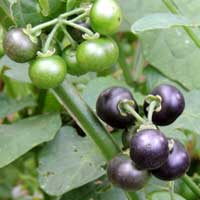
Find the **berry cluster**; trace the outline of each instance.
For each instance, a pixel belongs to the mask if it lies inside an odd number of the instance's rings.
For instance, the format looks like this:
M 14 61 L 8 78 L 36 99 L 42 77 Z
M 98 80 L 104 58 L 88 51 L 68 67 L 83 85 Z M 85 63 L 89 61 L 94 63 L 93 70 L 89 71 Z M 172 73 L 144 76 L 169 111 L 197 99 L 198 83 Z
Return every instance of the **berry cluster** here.
M 81 75 L 90 71 L 101 73 L 110 68 L 117 62 L 119 51 L 118 47 L 115 41 L 109 36 L 118 31 L 122 20 L 122 15 L 119 5 L 113 0 L 96 0 L 93 4 L 89 6 L 82 13 L 72 14 L 76 12 L 60 14 L 58 17 L 46 24 L 44 23 L 32 28 L 28 26 L 25 28 L 15 28 L 8 31 L 4 38 L 3 45 L 4 52 L 15 62 L 22 63 L 31 61 L 29 69 L 29 76 L 35 86 L 42 89 L 54 88 L 61 84 L 63 81 L 67 72 L 73 75 Z M 71 45 L 61 47 L 62 53 L 59 54 L 58 45 L 53 46 L 53 37 L 60 28 L 63 33 L 63 39 L 67 38 Z M 55 25 L 50 34 L 46 34 L 46 41 L 41 37 L 42 27 L 47 27 L 49 24 Z M 61 44 L 61 40 L 58 44 Z
M 125 88 L 119 87 L 112 87 L 102 92 L 98 98 L 96 105 L 96 111 L 98 116 L 109 125 L 115 128 L 126 128 L 134 124 L 137 128 L 138 119 L 140 123 L 135 134 L 131 138 L 127 137 L 129 140 L 128 145 L 130 148 L 130 157 L 126 155 L 118 155 L 109 162 L 107 170 L 108 177 L 112 183 L 126 190 L 134 191 L 143 188 L 147 182 L 150 175 L 151 174 L 160 179 L 168 181 L 177 179 L 185 174 L 189 168 L 190 160 L 188 153 L 182 144 L 178 141 L 172 138 L 168 138 L 159 130 L 158 126 L 164 126 L 173 123 L 182 113 L 185 107 L 184 97 L 180 91 L 172 85 L 162 84 L 155 88 L 145 99 L 143 107 L 144 108 L 144 112 L 148 120 L 143 119 L 139 114 L 138 106 L 130 91 Z

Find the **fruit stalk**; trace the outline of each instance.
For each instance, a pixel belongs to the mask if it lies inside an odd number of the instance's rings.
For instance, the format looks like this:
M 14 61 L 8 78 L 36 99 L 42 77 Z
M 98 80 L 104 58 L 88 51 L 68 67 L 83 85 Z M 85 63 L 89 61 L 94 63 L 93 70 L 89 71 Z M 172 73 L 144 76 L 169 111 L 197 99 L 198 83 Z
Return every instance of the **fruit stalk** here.
M 130 104 L 130 103 L 125 101 L 124 103 L 123 101 L 119 103 L 122 104 L 118 107 L 124 108 L 121 110 L 123 110 L 128 114 L 130 114 L 134 116 L 137 120 L 143 124 L 145 124 L 146 121 L 140 116 Z

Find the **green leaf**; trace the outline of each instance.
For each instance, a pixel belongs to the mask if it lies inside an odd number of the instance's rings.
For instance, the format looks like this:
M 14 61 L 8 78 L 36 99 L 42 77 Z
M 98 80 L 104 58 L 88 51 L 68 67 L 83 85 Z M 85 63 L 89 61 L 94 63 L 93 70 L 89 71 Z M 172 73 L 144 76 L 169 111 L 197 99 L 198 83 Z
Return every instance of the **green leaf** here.
M 154 66 L 165 75 L 171 79 L 179 82 L 187 88 L 190 89 L 200 89 L 200 81 L 199 76 L 200 70 L 199 66 L 200 60 L 200 50 L 194 43 L 187 34 L 182 28 L 174 28 L 172 29 L 150 31 L 142 33 L 139 37 L 142 43 L 143 54 L 146 59 L 150 64 Z M 148 0 L 150 1 L 142 0 L 133 0 L 127 1 L 119 0 L 123 11 L 124 17 L 125 25 L 123 25 L 122 30 L 130 30 L 131 24 L 132 24 L 139 19 L 149 14 L 168 11 L 167 9 L 161 0 Z M 193 0 L 191 4 L 188 4 L 188 0 L 175 0 L 175 2 L 181 12 L 187 18 L 191 21 L 198 22 L 200 18 L 198 6 L 200 2 L 200 0 Z M 198 35 L 200 35 L 200 30 L 196 28 L 192 30 Z
M 103 184 L 102 180 L 96 181 L 98 182 L 93 182 L 69 192 L 62 196 L 61 200 L 93 200 L 91 199 L 100 200 L 127 200 L 127 198 L 121 189 L 112 187 L 110 188 L 106 188 L 108 189 L 104 191 Z
M 0 95 L 0 103 L 1 107 L 0 112 L 0 118 L 3 118 L 10 114 L 14 113 L 23 109 L 24 108 L 29 107 L 36 106 L 36 103 L 33 97 L 29 96 L 26 97 L 21 99 L 16 100 L 10 99 L 4 95 Z
M 57 114 L 47 114 L 49 115 L 34 116 L 36 117 L 27 118 L 10 125 L 1 125 L 0 128 L 0 167 L 3 167 L 10 163 L 34 147 L 44 142 L 52 140 L 59 129 L 61 125 L 61 120 L 59 115 Z
M 167 29 L 180 26 L 197 27 L 200 25 L 200 24 L 196 23 L 194 23 L 185 17 L 168 13 L 156 13 L 154 14 L 145 16 L 137 21 L 132 25 L 131 30 L 133 33 L 138 34 L 142 32 L 158 29 Z
M 165 200 L 171 200 L 171 197 L 169 192 L 155 192 L 148 195 L 148 200 L 162 200 L 160 199 Z M 177 200 L 185 200 L 184 198 L 179 195 L 174 193 L 174 199 Z
M 50 11 L 49 8 L 49 1 L 47 0 L 38 0 L 39 4 L 41 8 L 41 13 L 42 11 L 43 16 L 48 16 Z
M 105 172 L 102 167 L 105 163 L 105 161 L 98 148 L 91 140 L 86 137 L 83 138 L 77 135 L 76 131 L 71 127 L 66 126 L 61 129 L 59 133 L 54 140 L 46 145 L 43 149 L 40 155 L 39 160 L 39 181 L 42 189 L 49 194 L 57 196 L 64 194 L 64 193 L 81 186 L 96 179 L 104 174 Z
M 9 77 L 15 80 L 16 80 L 27 83 L 31 83 L 31 81 L 28 74 L 29 63 L 17 63 L 13 61 L 9 58 L 6 56 L 5 56 L 1 59 L 0 60 L 0 68 L 5 67 L 9 69 L 7 70 L 6 70 L 4 74 Z
M 1 24 L 8 29 L 10 26 L 14 24 L 14 23 L 11 16 L 10 9 L 9 5 L 10 5 L 8 1 L 6 0 L 1 0 L 0 7 L 0 24 Z
M 18 26 L 25 26 L 28 24 L 32 24 L 33 26 L 43 22 L 49 19 L 51 19 L 57 16 L 61 13 L 65 11 L 65 3 L 61 0 L 56 0 L 58 1 L 52 0 L 40 0 L 38 4 L 38 0 L 15 0 L 11 5 L 12 13 L 16 22 Z
M 181 90 L 183 90 L 183 87 L 179 86 L 181 85 L 171 80 L 167 77 L 161 73 L 155 68 L 151 66 L 149 66 L 145 68 L 144 71 L 146 82 L 146 86 L 148 90 L 148 92 L 150 92 L 157 86 L 161 84 L 170 84 L 180 89 Z
M 171 126 L 171 128 L 178 130 L 179 129 L 183 129 L 190 130 L 195 133 L 200 134 L 200 122 L 199 124 L 200 118 L 200 114 L 197 110 L 200 106 L 200 102 L 199 100 L 200 96 L 200 92 L 199 90 L 196 90 L 192 91 L 185 93 L 184 94 L 186 105 L 185 109 L 183 113 Z
M 67 0 L 67 11 L 69 11 L 73 9 L 76 5 L 76 0 Z
M 133 23 L 146 15 L 158 12 L 166 12 L 166 10 L 167 10 L 165 6 L 162 2 L 161 0 L 147 0 L 149 1 L 143 0 L 130 0 L 126 1 L 122 0 L 119 0 L 119 4 L 121 9 L 122 9 L 123 15 L 123 20 L 121 28 L 121 31 L 130 31 L 130 29 Z
M 90 81 L 84 90 L 82 95 L 84 99 L 90 107 L 94 110 L 96 109 L 96 101 L 100 93 L 104 90 L 110 87 L 117 86 L 124 87 L 130 90 L 132 93 L 134 97 L 138 103 L 143 103 L 143 98 L 142 94 L 138 93 L 139 92 L 134 92 L 134 89 L 127 86 L 125 82 L 121 81 L 119 81 L 111 77 L 100 77 L 102 78 L 97 78 Z

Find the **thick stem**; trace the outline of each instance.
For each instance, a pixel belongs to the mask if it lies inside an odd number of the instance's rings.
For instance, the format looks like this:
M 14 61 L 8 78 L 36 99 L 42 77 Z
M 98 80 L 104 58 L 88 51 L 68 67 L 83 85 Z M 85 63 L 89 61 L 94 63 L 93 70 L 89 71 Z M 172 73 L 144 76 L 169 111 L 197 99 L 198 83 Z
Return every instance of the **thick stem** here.
M 157 105 L 157 102 L 156 101 L 152 101 L 149 106 L 148 115 L 148 120 L 151 124 L 152 122 L 152 120 L 153 114 Z
M 187 27 L 184 26 L 183 28 L 193 41 L 197 46 L 198 47 L 200 48 L 200 40 L 191 28 Z M 180 14 L 178 10 L 174 4 L 175 3 L 170 0 L 163 0 L 163 1 L 166 6 L 171 12 L 172 13 L 176 14 Z
M 86 33 L 91 36 L 93 36 L 94 33 L 89 29 L 77 24 L 70 21 L 64 20 L 62 20 L 62 24 L 63 23 L 76 29 L 82 30 L 81 31 Z
M 192 178 L 187 175 L 186 175 L 182 177 L 182 179 L 187 186 L 199 197 L 200 197 L 200 189 L 192 179 Z
M 128 114 L 129 114 L 133 115 L 136 119 L 138 121 L 142 123 L 143 124 L 146 122 L 135 110 L 130 104 L 129 102 L 123 102 L 123 101 L 119 103 L 122 104 L 118 106 L 124 109 L 122 110 L 124 111 Z
M 48 51 L 54 36 L 55 36 L 56 33 L 59 27 L 59 24 L 56 24 L 49 35 L 48 36 L 44 46 L 43 51 L 44 53 Z
M 105 158 L 108 160 L 112 159 L 115 155 L 122 151 L 121 150 L 115 142 L 111 135 L 106 130 L 95 115 L 86 104 L 79 95 L 74 87 L 67 81 L 65 81 L 62 85 L 54 89 L 53 92 L 59 101 L 70 114 L 77 123 L 84 131 L 96 144 L 102 152 Z

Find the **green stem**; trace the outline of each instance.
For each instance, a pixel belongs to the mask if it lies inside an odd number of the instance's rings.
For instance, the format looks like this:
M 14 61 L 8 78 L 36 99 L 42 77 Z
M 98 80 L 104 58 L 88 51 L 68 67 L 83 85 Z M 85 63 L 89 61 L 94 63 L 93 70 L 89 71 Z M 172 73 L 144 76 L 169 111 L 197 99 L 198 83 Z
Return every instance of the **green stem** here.
M 41 114 L 45 104 L 45 99 L 47 94 L 47 90 L 41 89 L 39 91 L 38 102 L 37 100 L 38 104 L 38 105 L 36 109 L 34 114 Z
M 32 28 L 31 33 L 35 33 L 45 28 L 56 24 L 61 19 L 59 18 L 64 18 L 69 16 L 72 15 L 80 13 L 85 11 L 85 9 L 81 8 L 77 8 L 79 9 L 75 9 L 71 11 L 67 12 L 63 14 L 62 14 L 56 18 L 47 22 L 45 22 L 36 26 Z
M 48 51 L 52 40 L 53 40 L 53 36 L 54 37 L 56 32 L 57 32 L 58 29 L 60 24 L 59 23 L 55 25 L 51 32 L 48 36 L 44 46 L 43 51 L 44 53 Z
M 73 47 L 76 47 L 77 43 L 76 42 L 71 36 L 63 25 L 61 25 L 62 31 L 63 31 L 65 35 L 68 39 L 70 43 Z
M 174 191 L 174 181 L 170 181 L 169 184 L 169 188 L 170 196 L 171 200 L 175 200 Z
M 200 197 L 200 189 L 197 185 L 192 179 L 192 178 L 187 175 L 186 175 L 182 177 L 182 179 L 187 186 L 199 197 Z
M 72 86 L 70 82 L 66 81 L 64 81 L 64 83 L 53 90 L 53 92 L 59 101 L 70 114 L 88 136 L 94 141 L 101 151 L 106 159 L 108 160 L 112 159 L 115 155 L 122 151 L 121 150 L 115 142 L 111 135 L 106 130 L 95 115 L 86 104 L 79 95 L 74 87 L 75 86 Z
M 89 29 L 77 24 L 70 21 L 64 20 L 62 20 L 62 24 L 63 23 L 76 29 L 82 30 L 81 31 L 86 33 L 91 36 L 93 36 L 94 33 Z
M 85 10 L 84 8 L 78 8 L 73 10 L 72 10 L 68 12 L 64 13 L 60 15 L 61 18 L 65 18 L 75 14 L 78 14 L 86 11 Z
M 31 33 L 33 34 L 45 28 L 56 24 L 57 22 L 58 24 L 58 18 L 56 18 L 54 19 L 49 21 L 38 25 L 32 28 Z
M 184 26 L 183 28 L 193 41 L 196 45 L 196 46 L 200 48 L 200 40 L 191 28 L 189 27 Z M 171 0 L 163 0 L 163 1 L 166 6 L 171 12 L 171 13 L 176 14 L 180 14 L 178 10 L 174 4 Z
M 88 13 L 86 12 L 82 14 L 71 20 L 69 21 L 72 22 L 76 22 L 88 16 Z
M 130 114 L 134 116 L 137 120 L 138 121 L 142 123 L 143 124 L 146 122 L 135 110 L 128 102 L 121 102 L 121 104 L 120 102 L 121 106 L 125 112 Z
M 134 81 L 133 79 L 131 70 L 129 66 L 126 61 L 126 59 L 120 44 L 118 42 L 119 50 L 119 64 L 123 72 L 125 80 L 126 81 L 128 85 L 133 85 Z
M 142 74 L 143 70 L 144 58 L 142 54 L 142 46 L 140 42 L 139 42 L 136 50 L 134 65 L 134 78 L 133 76 L 134 81 L 138 82 L 140 78 L 140 77 Z
M 149 106 L 148 115 L 148 120 L 151 124 L 152 122 L 152 120 L 153 114 L 155 110 L 157 103 L 156 101 L 152 101 Z

